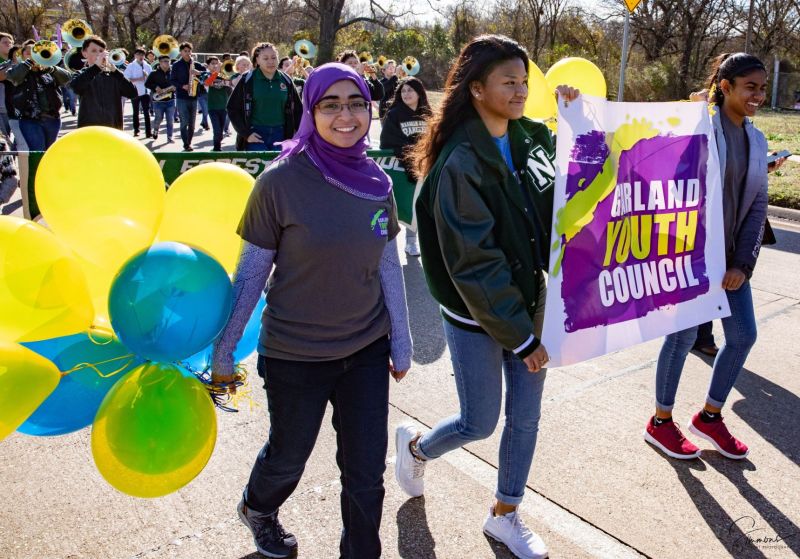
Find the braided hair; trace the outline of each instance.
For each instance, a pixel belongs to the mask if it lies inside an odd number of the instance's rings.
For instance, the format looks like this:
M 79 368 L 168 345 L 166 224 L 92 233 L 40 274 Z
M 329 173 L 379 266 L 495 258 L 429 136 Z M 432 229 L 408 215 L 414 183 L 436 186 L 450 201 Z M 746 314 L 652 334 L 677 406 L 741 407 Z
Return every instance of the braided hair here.
M 709 101 L 714 104 L 721 106 L 724 101 L 724 96 L 720 87 L 720 83 L 724 78 L 733 84 L 735 78 L 744 76 L 756 70 L 760 70 L 766 73 L 767 71 L 764 65 L 756 56 L 742 52 L 736 53 L 724 53 L 715 58 L 712 64 L 712 72 L 708 79 Z

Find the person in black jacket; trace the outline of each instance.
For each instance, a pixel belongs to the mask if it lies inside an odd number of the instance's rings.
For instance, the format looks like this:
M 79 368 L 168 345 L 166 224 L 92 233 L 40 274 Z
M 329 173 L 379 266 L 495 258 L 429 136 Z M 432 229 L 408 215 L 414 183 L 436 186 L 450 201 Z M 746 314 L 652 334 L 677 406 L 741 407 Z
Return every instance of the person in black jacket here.
M 144 85 L 152 92 L 153 99 L 154 119 L 152 133 L 153 140 L 157 139 L 162 118 L 166 118 L 166 127 L 167 143 L 172 143 L 173 129 L 176 108 L 175 101 L 175 87 L 171 82 L 171 62 L 168 55 L 160 55 L 158 67 L 149 74 Z
M 7 71 L 6 79 L 16 86 L 13 102 L 21 131 L 29 150 L 36 151 L 44 151 L 56 141 L 61 125 L 60 112 L 62 105 L 61 94 L 59 88 L 70 81 L 70 73 L 59 67 L 42 67 L 30 60 L 26 60 Z
M 389 104 L 394 97 L 398 79 L 396 75 L 396 62 L 390 58 L 385 64 L 383 70 L 384 77 L 380 81 L 384 89 L 384 94 L 379 104 L 379 117 L 382 121 L 387 111 Z
M 395 155 L 402 163 L 409 181 L 413 184 L 417 183 L 418 179 L 407 151 L 415 145 L 421 134 L 427 129 L 427 119 L 431 114 L 426 91 L 422 82 L 418 78 L 411 77 L 399 82 L 394 98 L 390 105 L 382 124 L 380 139 L 380 149 L 392 149 Z M 417 244 L 416 229 L 406 228 L 406 243 L 405 252 L 411 256 L 419 256 L 420 252 Z
M 279 56 L 276 47 L 270 43 L 260 43 L 253 49 L 252 58 L 254 69 L 243 75 L 236 85 L 228 101 L 227 110 L 230 121 L 237 133 L 236 149 L 242 151 L 263 151 L 279 149 L 273 144 L 292 137 L 298 128 L 303 111 L 302 103 L 291 78 L 278 69 Z
M 346 50 L 339 55 L 338 60 L 341 63 L 349 66 L 355 70 L 365 81 L 368 87 L 372 101 L 380 102 L 384 96 L 384 89 L 383 85 L 377 78 L 373 67 L 366 63 L 361 63 L 355 50 Z
M 192 55 L 193 46 L 188 41 L 180 44 L 180 58 L 172 64 L 170 76 L 171 83 L 176 89 L 177 110 L 180 118 L 180 132 L 184 151 L 193 151 L 191 144 L 195 127 L 198 105 L 197 93 L 200 88 L 199 83 L 194 90 L 194 96 L 192 89 L 192 82 L 197 79 L 201 73 L 205 72 L 206 68 L 193 60 Z
M 75 74 L 69 85 L 80 98 L 77 127 L 97 125 L 123 129 L 122 97 L 132 99 L 137 96 L 136 87 L 109 61 L 105 43 L 100 37 L 93 35 L 84 40 L 81 53 L 86 60 L 86 67 Z

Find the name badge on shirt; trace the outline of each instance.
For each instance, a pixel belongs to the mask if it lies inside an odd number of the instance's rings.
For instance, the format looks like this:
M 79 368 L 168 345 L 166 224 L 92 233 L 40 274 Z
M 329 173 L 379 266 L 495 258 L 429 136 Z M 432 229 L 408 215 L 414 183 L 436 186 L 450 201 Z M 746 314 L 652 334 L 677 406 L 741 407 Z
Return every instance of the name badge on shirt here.
M 385 209 L 380 209 L 372 217 L 370 226 L 376 237 L 388 237 L 388 230 L 389 218 Z

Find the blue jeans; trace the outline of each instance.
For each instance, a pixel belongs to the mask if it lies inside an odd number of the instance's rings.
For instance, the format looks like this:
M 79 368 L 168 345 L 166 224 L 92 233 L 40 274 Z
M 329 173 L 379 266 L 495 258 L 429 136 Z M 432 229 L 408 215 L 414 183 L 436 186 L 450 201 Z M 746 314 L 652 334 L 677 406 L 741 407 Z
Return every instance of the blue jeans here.
M 383 481 L 388 440 L 389 340 L 384 336 L 347 358 L 320 362 L 291 361 L 258 356 L 258 373 L 265 379 L 270 425 L 268 441 L 257 456 L 245 492 L 245 499 L 248 506 L 261 513 L 271 513 L 279 509 L 296 488 L 315 444 L 328 403 L 333 407 L 332 421 L 337 437 L 337 462 L 341 475 L 341 513 L 344 527 L 340 542 L 341 557 L 355 559 L 376 559 L 382 554 L 379 533 L 385 491 Z
M 153 102 L 154 115 L 153 132 L 158 134 L 162 118 L 165 118 L 166 134 L 168 139 L 172 140 L 173 132 L 175 111 L 176 113 L 175 99 L 167 101 L 157 101 Z
M 180 133 L 184 148 L 192 147 L 191 146 L 196 121 L 197 107 L 197 98 L 179 98 L 176 100 L 180 121 Z
M 72 89 L 68 85 L 62 87 L 62 93 L 63 101 L 65 108 L 69 110 L 74 116 L 76 112 L 76 95 Z
M 200 126 L 206 129 L 209 127 L 208 118 L 209 117 L 208 100 L 207 94 L 205 95 L 201 95 L 197 97 L 197 102 L 199 110 L 202 116 Z
M 227 113 L 225 109 L 209 110 L 209 119 L 210 117 L 213 133 L 213 151 L 221 151 L 221 144 L 225 122 L 227 117 Z
M 247 147 L 247 151 L 280 151 L 279 147 L 274 145 L 275 142 L 280 142 L 284 140 L 284 129 L 283 125 L 277 126 L 273 126 L 251 125 L 251 131 L 259 134 L 262 140 L 261 142 L 252 143 L 248 142 Z
M 60 118 L 54 118 L 26 119 L 19 119 L 19 125 L 29 151 L 44 151 L 52 145 L 57 139 L 61 124 Z
M 756 339 L 757 333 L 750 283 L 746 281 L 738 290 L 726 292 L 731 312 L 729 317 L 721 319 L 725 340 L 717 355 L 714 363 L 706 403 L 716 407 L 723 407 L 732 388 Z M 658 358 L 656 373 L 656 404 L 659 409 L 669 411 L 674 407 L 676 393 L 687 354 L 691 349 L 697 336 L 697 326 L 667 335 Z
M 487 438 L 492 435 L 498 423 L 502 400 L 503 378 L 505 378 L 505 423 L 500 441 L 498 479 L 496 498 L 503 503 L 518 505 L 522 501 L 536 445 L 541 408 L 541 402 L 546 373 L 545 369 L 531 374 L 523 362 L 485 333 L 472 332 L 453 325 L 445 320 L 444 328 L 453 366 L 460 407 L 459 413 L 441 421 L 419 439 L 418 448 L 423 457 L 433 459 L 473 441 Z M 540 337 L 544 313 L 545 288 L 543 280 L 534 326 L 534 334 Z

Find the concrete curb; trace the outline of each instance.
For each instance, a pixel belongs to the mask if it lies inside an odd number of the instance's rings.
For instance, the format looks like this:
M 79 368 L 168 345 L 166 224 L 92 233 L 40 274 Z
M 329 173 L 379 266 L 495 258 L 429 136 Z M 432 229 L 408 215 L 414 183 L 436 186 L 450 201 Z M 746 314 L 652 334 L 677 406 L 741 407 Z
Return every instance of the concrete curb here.
M 768 216 L 783 219 L 800 222 L 800 210 L 781 207 L 770 205 L 768 207 Z

